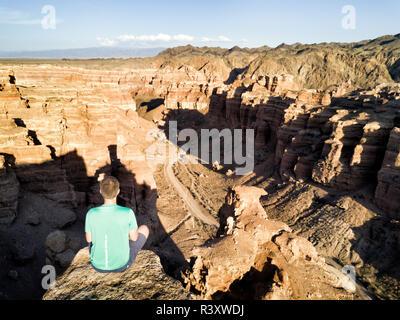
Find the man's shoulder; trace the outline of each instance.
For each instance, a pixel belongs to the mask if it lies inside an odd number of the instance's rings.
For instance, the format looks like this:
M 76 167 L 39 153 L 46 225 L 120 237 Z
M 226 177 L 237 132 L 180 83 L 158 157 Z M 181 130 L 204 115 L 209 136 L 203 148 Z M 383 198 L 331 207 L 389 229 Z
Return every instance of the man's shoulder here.
M 122 213 L 126 214 L 124 213 L 130 213 L 134 211 L 131 208 L 118 205 L 117 205 L 112 207 L 109 209 L 115 212 Z
M 133 214 L 133 210 L 131 208 L 127 207 L 120 206 L 116 206 L 116 209 L 119 211 L 126 213 L 130 213 L 132 212 Z
M 107 209 L 110 210 L 123 213 L 134 213 L 134 212 L 131 208 L 127 207 L 124 207 L 122 206 L 117 205 Z M 88 209 L 87 215 L 92 214 L 94 213 L 103 211 L 104 207 L 102 206 L 97 206 L 99 207 L 94 207 L 89 210 Z
M 89 209 L 87 213 L 87 214 L 91 214 L 97 211 L 99 211 L 100 207 L 93 207 Z

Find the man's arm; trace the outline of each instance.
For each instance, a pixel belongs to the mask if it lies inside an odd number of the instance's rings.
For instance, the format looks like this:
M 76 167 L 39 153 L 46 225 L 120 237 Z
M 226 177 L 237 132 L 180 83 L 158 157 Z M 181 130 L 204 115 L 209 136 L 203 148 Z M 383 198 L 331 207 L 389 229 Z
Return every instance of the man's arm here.
M 89 243 L 93 242 L 92 241 L 92 237 L 91 232 L 86 232 L 86 241 Z
M 90 212 L 91 211 L 90 209 L 86 216 L 85 223 L 85 233 L 86 241 L 89 243 L 93 242 L 92 241 L 92 235 Z
M 129 239 L 132 241 L 137 241 L 139 234 L 138 229 L 137 229 L 133 231 L 129 231 Z
M 138 226 L 134 212 L 131 210 L 130 209 L 129 218 L 129 240 L 133 241 L 137 241 L 139 234 Z

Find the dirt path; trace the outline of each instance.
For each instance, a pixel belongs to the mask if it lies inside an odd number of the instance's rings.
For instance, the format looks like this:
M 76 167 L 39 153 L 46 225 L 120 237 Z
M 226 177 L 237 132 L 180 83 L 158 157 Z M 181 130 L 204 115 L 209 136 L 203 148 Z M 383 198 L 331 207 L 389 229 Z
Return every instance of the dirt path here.
M 216 219 L 207 212 L 204 209 L 192 196 L 185 186 L 178 180 L 173 171 L 172 166 L 174 164 L 169 161 L 164 167 L 164 173 L 168 180 L 188 207 L 191 214 L 207 224 L 212 225 L 219 227 L 219 224 Z M 175 146 L 171 146 L 174 148 L 176 148 Z M 169 143 L 169 148 L 171 145 Z

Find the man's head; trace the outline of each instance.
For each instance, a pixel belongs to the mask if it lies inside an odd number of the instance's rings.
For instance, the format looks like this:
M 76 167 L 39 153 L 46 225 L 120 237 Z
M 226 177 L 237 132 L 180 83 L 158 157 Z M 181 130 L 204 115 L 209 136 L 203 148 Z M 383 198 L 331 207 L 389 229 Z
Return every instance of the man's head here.
M 100 183 L 100 192 L 104 199 L 109 200 L 115 199 L 118 195 L 120 191 L 120 185 L 118 180 L 114 177 L 110 176 L 106 176 Z

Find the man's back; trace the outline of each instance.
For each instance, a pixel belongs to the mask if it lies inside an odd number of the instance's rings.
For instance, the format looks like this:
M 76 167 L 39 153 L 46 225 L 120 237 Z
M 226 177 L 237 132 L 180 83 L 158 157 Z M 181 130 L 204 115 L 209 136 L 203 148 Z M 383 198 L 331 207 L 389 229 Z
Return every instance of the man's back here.
M 133 231 L 138 228 L 135 216 L 131 209 L 123 207 L 114 204 L 112 205 L 105 205 L 92 209 L 87 213 L 86 220 L 85 231 L 90 232 L 92 237 L 91 260 L 94 267 L 103 270 L 114 270 L 123 267 L 129 260 L 130 251 L 129 244 L 129 231 Z

